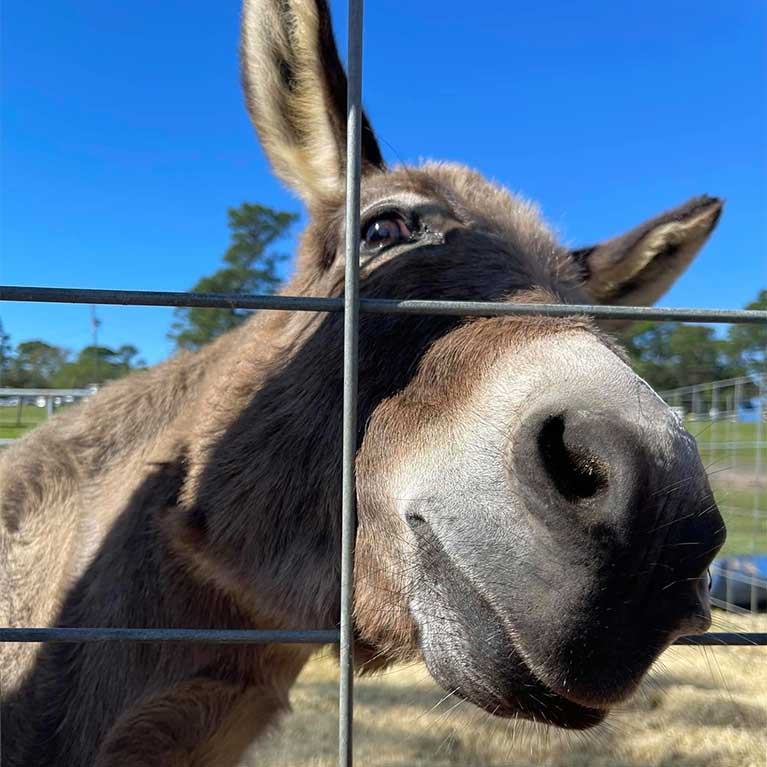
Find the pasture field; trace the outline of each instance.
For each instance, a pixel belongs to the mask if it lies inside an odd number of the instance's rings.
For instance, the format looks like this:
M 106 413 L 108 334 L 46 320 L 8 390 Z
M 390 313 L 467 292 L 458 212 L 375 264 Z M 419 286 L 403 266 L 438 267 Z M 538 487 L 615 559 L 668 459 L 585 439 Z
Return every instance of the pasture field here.
M 684 425 L 696 439 L 704 465 L 715 476 L 718 471 L 724 471 L 729 467 L 737 467 L 745 470 L 754 469 L 756 463 L 758 423 L 737 423 L 729 421 L 688 421 Z M 764 466 L 767 450 L 767 426 L 762 426 L 762 461 Z
M 727 539 L 721 551 L 719 556 L 754 553 L 767 553 L 767 517 L 763 516 L 756 518 L 750 516 L 744 512 L 723 510 L 722 514 L 727 528 Z
M 37 407 L 29 404 L 23 404 L 20 415 L 16 406 L 0 407 L 0 438 L 11 439 L 18 438 L 33 428 L 46 420 L 47 416 L 46 409 Z
M 550 731 L 533 724 L 495 719 L 441 691 L 420 664 L 394 667 L 378 676 L 355 681 L 355 764 L 366 767 L 716 767 L 765 767 L 767 756 L 767 648 L 720 648 L 672 647 L 662 657 L 633 700 L 625 704 L 602 725 L 584 734 Z M 249 764 L 272 767 L 329 767 L 336 764 L 337 712 L 337 664 L 330 654 L 322 654 L 305 668 L 291 694 L 293 711 L 278 729 L 254 749 Z M 767 616 L 735 616 L 715 611 L 715 630 L 767 631 Z
M 714 492 L 727 528 L 727 539 L 721 553 L 723 555 L 757 552 L 767 552 L 767 482 L 763 482 L 761 486 L 752 488 L 734 488 L 714 483 Z M 756 502 L 758 514 L 754 516 L 754 504 Z

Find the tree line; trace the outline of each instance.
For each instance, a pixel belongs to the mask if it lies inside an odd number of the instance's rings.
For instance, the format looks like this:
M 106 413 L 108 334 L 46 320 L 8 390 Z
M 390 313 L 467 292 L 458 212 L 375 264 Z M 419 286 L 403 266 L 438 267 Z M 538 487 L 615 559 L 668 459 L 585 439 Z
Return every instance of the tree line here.
M 766 325 L 744 324 L 730 325 L 724 334 L 711 326 L 674 323 L 637 322 L 622 333 L 621 339 L 629 354 L 634 369 L 657 390 L 661 391 L 708 382 L 747 375 L 767 375 L 767 329 Z M 767 290 L 763 289 L 743 308 L 751 310 L 767 310 Z
M 145 364 L 135 346 L 127 344 L 114 349 L 104 346 L 87 346 L 75 354 L 67 349 L 39 340 L 24 341 L 13 347 L 8 336 L 0 331 L 0 386 L 19 388 L 83 388 L 93 384 L 102 383 L 122 377 L 133 371 L 144 368 Z
M 621 338 L 638 373 L 656 389 L 663 390 L 748 374 L 767 374 L 767 328 L 763 325 L 733 325 L 723 334 L 710 326 L 669 323 L 637 322 L 623 332 Z M 192 286 L 193 292 L 272 294 L 280 285 L 280 267 L 288 257 L 273 246 L 285 238 L 298 218 L 297 214 L 246 202 L 228 211 L 230 243 L 222 258 L 221 267 Z M 114 349 L 104 346 L 87 346 L 76 353 L 38 339 L 23 341 L 14 347 L 0 324 L 0 386 L 31 388 L 78 388 L 115 379 L 146 366 L 137 348 L 130 344 Z M 245 321 L 252 312 L 240 309 L 176 308 L 168 337 L 173 341 L 176 352 L 193 351 Z M 767 310 L 767 290 L 762 289 L 745 308 Z

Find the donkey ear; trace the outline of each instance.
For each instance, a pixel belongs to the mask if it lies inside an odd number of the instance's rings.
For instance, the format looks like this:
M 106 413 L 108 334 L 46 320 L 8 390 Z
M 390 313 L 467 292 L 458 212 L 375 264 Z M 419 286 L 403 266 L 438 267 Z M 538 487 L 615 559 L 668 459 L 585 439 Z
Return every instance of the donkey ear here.
M 705 242 L 717 223 L 721 213 L 723 201 L 709 196 L 701 196 L 645 222 L 627 233 L 597 245 L 572 251 L 573 256 L 582 268 L 586 280 L 585 284 L 595 302 L 607 304 L 638 305 L 651 305 L 666 292 L 687 267 Z
M 276 174 L 291 187 L 312 207 L 342 189 L 345 167 L 347 107 L 347 81 L 334 40 L 327 0 L 245 0 L 243 7 L 240 50 L 242 79 L 248 110 Z M 367 118 L 363 114 L 362 137 L 363 171 L 384 167 L 383 158 Z

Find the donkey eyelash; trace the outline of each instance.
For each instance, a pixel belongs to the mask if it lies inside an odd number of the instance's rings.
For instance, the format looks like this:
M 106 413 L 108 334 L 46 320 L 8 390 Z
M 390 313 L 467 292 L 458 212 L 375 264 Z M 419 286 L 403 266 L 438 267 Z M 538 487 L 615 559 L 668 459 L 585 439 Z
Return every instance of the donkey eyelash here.
M 383 206 L 365 212 L 360 227 L 360 245 L 362 250 L 372 255 L 379 254 L 392 248 L 412 243 L 420 239 L 427 230 L 419 216 L 412 211 L 407 212 L 395 207 Z M 409 236 L 405 239 L 376 247 L 366 247 L 366 238 L 369 228 L 379 219 L 399 219 L 409 231 Z
M 374 208 L 366 211 L 361 218 L 360 228 L 363 239 L 368 228 L 378 219 L 390 217 L 401 219 L 412 233 L 420 228 L 421 222 L 419 217 L 412 211 L 406 212 L 396 207 L 384 206 L 386 207 Z

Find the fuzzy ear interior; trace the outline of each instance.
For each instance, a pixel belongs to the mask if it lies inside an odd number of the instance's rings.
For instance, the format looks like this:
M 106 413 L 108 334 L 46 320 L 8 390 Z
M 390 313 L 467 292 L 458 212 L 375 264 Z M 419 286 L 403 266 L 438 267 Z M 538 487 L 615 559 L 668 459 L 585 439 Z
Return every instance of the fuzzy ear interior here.
M 692 199 L 680 206 L 648 220 L 625 234 L 599 244 L 570 252 L 581 267 L 585 276 L 585 284 L 595 302 L 604 304 L 651 305 L 664 294 L 685 270 L 706 241 L 719 220 L 723 205 L 723 200 L 705 195 Z
M 342 189 L 346 162 L 347 81 L 334 40 L 330 15 L 326 0 L 245 0 L 242 14 L 240 51 L 242 80 L 248 110 L 276 175 L 297 192 L 311 208 Z M 367 117 L 363 114 L 362 139 L 363 170 L 384 167 L 382 155 Z

